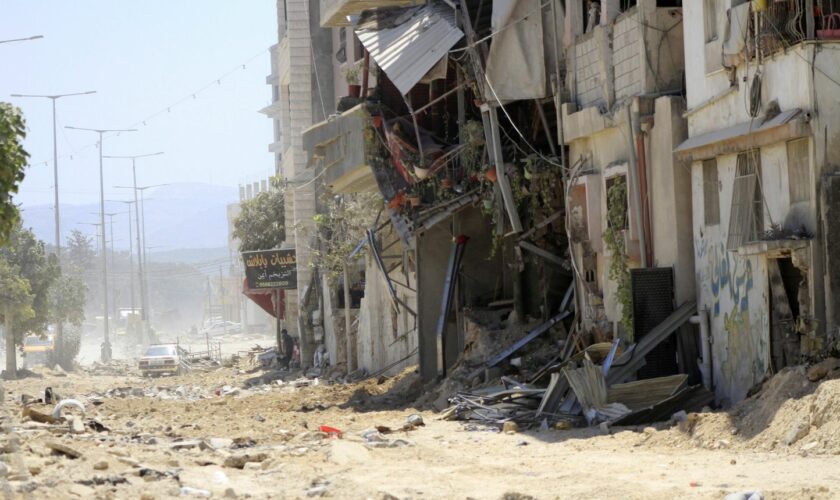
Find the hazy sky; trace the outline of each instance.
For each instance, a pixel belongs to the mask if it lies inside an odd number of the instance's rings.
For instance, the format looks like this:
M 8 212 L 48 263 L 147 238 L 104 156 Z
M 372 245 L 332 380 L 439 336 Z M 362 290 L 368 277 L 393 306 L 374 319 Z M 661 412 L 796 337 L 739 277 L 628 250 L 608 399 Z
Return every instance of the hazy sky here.
M 130 155 L 164 151 L 166 155 L 138 161 L 138 183 L 203 182 L 234 186 L 243 181 L 253 181 L 273 173 L 273 159 L 266 146 L 272 139 L 271 121 L 257 111 L 270 103 L 271 91 L 264 78 L 270 73 L 269 46 L 276 42 L 275 0 L 0 0 L 0 40 L 44 34 L 45 39 L 0 45 L 0 100 L 13 102 L 25 111 L 29 133 L 25 143 L 32 163 L 17 199 L 25 207 L 53 202 L 52 119 L 50 100 L 11 98 L 11 93 L 54 94 L 98 90 L 98 94 L 58 99 L 59 184 L 62 204 L 99 201 L 98 157 L 95 134 L 64 129 L 65 125 L 93 128 L 136 128 L 140 131 L 106 138 L 103 146 L 105 155 Z M 111 187 L 131 183 L 129 160 L 105 160 L 106 198 L 127 198 L 131 193 Z M 210 83 L 214 84 L 193 99 L 192 93 Z M 164 112 L 142 124 L 141 120 L 159 111 Z M 233 70 L 219 85 L 213 82 Z M 187 97 L 185 101 L 166 110 L 167 106 Z

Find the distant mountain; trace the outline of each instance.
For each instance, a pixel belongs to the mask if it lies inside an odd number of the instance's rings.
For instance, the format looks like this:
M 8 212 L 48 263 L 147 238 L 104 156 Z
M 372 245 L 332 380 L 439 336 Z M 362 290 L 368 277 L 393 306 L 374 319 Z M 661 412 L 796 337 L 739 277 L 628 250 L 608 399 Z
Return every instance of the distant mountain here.
M 198 183 L 177 183 L 147 190 L 145 194 L 145 226 L 147 254 L 168 254 L 186 249 L 191 253 L 201 249 L 216 249 L 215 255 L 222 253 L 220 249 L 227 246 L 228 227 L 226 209 L 228 204 L 238 201 L 238 188 Z M 98 228 L 89 224 L 99 222 L 99 203 L 79 205 L 61 205 L 62 238 L 64 242 L 74 228 L 90 235 L 97 235 Z M 131 208 L 132 232 L 135 226 L 133 205 L 106 201 L 106 213 L 119 213 L 113 217 L 113 237 L 115 249 L 126 250 L 129 244 L 136 251 L 135 232 L 130 235 L 126 211 Z M 54 215 L 51 205 L 25 207 L 22 214 L 24 225 L 33 229 L 37 236 L 50 244 L 54 243 Z M 111 236 L 110 218 L 106 218 L 107 231 L 106 236 L 110 246 Z M 119 199 L 130 199 L 130 191 L 126 190 Z

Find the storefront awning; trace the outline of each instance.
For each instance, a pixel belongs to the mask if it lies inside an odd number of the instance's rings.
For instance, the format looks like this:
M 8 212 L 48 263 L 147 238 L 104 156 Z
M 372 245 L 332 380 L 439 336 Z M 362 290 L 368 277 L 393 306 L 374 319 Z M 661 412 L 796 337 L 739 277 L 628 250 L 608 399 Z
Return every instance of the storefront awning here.
M 674 150 L 677 161 L 693 161 L 713 158 L 720 155 L 732 154 L 767 145 L 810 135 L 810 125 L 801 109 L 797 108 L 782 112 L 771 118 L 761 117 L 722 129 L 692 137 L 682 143 Z
M 285 319 L 285 290 L 280 289 L 276 290 L 266 289 L 252 289 L 248 287 L 247 279 L 244 279 L 242 293 L 270 315 L 277 318 L 279 312 L 279 319 Z M 280 304 L 275 304 L 275 298 L 279 298 Z

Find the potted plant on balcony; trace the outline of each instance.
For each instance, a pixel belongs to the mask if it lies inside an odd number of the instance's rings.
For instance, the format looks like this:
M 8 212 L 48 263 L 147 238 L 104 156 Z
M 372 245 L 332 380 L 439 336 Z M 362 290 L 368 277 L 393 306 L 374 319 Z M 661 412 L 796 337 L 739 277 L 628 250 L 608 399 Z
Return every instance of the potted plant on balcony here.
M 345 79 L 348 85 L 348 97 L 360 98 L 361 92 L 361 87 L 359 83 L 360 68 L 355 64 L 348 64 L 344 70 Z

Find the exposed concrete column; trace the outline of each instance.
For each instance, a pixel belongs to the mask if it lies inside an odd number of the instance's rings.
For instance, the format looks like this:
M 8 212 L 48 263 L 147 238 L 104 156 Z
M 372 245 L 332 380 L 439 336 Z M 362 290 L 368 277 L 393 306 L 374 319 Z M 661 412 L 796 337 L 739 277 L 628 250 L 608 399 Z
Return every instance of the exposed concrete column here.
M 619 0 L 601 0 L 600 25 L 603 26 L 607 26 L 620 14 L 620 4 Z

